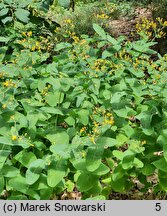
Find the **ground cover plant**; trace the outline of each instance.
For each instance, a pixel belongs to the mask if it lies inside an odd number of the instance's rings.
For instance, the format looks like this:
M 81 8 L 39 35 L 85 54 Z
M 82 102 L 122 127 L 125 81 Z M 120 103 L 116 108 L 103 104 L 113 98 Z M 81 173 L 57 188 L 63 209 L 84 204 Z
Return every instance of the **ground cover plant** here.
M 161 193 L 166 194 L 167 188 L 167 98 L 167 55 L 159 53 L 154 49 L 158 38 L 166 37 L 165 32 L 167 22 L 159 17 L 153 22 L 146 20 L 141 21 L 136 27 L 137 40 L 129 41 L 126 37 L 122 36 L 115 38 L 106 31 L 102 21 L 92 23 L 92 33 L 75 31 L 77 24 L 73 23 L 73 18 L 64 17 L 64 23 L 52 17 L 52 12 L 55 2 L 43 1 L 37 1 L 3 0 L 0 4 L 0 25 L 1 29 L 0 36 L 0 193 L 1 199 L 46 199 L 77 198 L 86 199 L 110 199 L 110 195 L 115 192 L 122 193 L 127 193 L 132 190 L 140 183 L 140 192 L 144 194 L 150 189 L 153 194 Z M 116 7 L 113 1 L 110 6 Z M 103 21 L 104 16 L 100 15 Z

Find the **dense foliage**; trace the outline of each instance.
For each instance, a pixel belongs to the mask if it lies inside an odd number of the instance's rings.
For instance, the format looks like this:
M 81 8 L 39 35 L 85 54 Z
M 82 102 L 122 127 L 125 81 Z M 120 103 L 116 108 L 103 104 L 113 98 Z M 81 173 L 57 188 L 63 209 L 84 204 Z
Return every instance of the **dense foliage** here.
M 157 182 L 153 189 L 155 193 L 159 191 L 167 192 L 167 147 L 166 143 L 167 135 L 167 55 L 162 56 L 151 48 L 157 43 L 153 39 L 163 36 L 153 23 L 149 27 L 137 26 L 138 40 L 130 42 L 123 35 L 116 39 L 107 33 L 97 24 L 93 23 L 94 35 L 82 34 L 76 34 L 71 19 L 66 19 L 64 27 L 59 26 L 47 13 L 49 8 L 45 1 L 37 1 L 3 0 L 0 4 L 0 19 L 1 23 L 0 42 L 0 185 L 0 194 L 3 199 L 46 199 L 59 198 L 62 193 L 66 192 L 78 191 L 82 193 L 82 199 L 108 199 L 112 191 L 119 192 L 125 192 L 133 189 L 136 179 L 143 184 L 142 193 L 153 187 L 149 180 L 150 176 L 158 176 Z M 165 22 L 158 18 L 157 22 L 161 24 L 161 31 L 167 26 Z

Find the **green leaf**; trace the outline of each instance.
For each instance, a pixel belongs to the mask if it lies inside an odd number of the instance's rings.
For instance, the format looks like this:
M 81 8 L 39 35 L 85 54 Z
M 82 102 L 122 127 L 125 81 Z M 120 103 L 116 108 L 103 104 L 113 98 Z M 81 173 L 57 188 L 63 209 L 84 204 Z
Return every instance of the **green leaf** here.
M 87 172 L 86 167 L 86 160 L 81 158 L 77 159 L 72 159 L 70 160 L 73 165 L 75 168 L 75 169 L 80 170 L 84 172 Z
M 59 51 L 63 49 L 70 48 L 73 46 L 69 43 L 62 42 L 57 44 L 56 45 L 56 46 L 54 50 L 55 51 Z
M 11 196 L 6 199 L 8 200 L 28 200 L 28 198 L 24 195 L 11 195 Z
M 60 109 L 52 107 L 42 107 L 39 109 L 47 113 L 54 114 L 62 115 L 63 117 L 64 114 Z
M 5 184 L 4 178 L 1 174 L 0 177 L 0 196 L 2 192 L 3 192 Z
M 150 42 L 146 43 L 144 40 L 137 40 L 139 41 L 134 41 L 132 44 L 133 49 L 139 52 L 143 53 L 147 53 L 150 54 L 148 53 L 152 54 L 149 52 L 153 50 L 149 49 L 149 47 L 154 45 L 158 42 Z
M 38 82 L 38 90 L 41 91 L 45 88 L 46 84 L 46 81 L 42 79 L 39 79 Z
M 94 176 L 95 175 L 101 176 L 107 174 L 110 170 L 110 168 L 104 164 L 102 162 L 99 167 L 94 171 L 93 172 Z
M 113 45 L 117 45 L 118 43 L 118 41 L 114 38 L 107 34 L 107 41 L 111 43 Z M 121 48 L 121 46 L 118 47 Z M 117 52 L 119 50 L 118 48 Z
M 11 38 L 5 37 L 0 37 L 0 42 L 4 42 L 7 43 L 10 39 Z
M 85 199 L 86 200 L 106 200 L 106 197 L 102 195 L 99 195 L 97 196 Z
M 125 118 L 127 117 L 129 110 L 125 109 L 127 108 L 121 108 L 123 109 L 115 110 L 114 111 L 117 115 L 117 116 Z
M 116 181 L 120 179 L 124 176 L 125 171 L 122 167 L 120 163 L 113 171 L 111 176 L 113 181 Z
M 105 59 L 108 57 L 110 57 L 114 55 L 114 53 L 110 51 L 106 50 L 104 50 L 102 54 L 102 58 Z
M 153 174 L 155 170 L 155 167 L 151 164 L 145 164 L 143 168 L 142 167 L 141 171 L 144 175 L 149 176 Z
M 72 192 L 74 189 L 75 185 L 71 180 L 67 180 L 67 182 L 65 184 L 66 187 L 68 192 Z
M 14 145 L 11 139 L 10 139 L 6 137 L 0 137 L 0 146 L 1 144 L 10 145 Z
M 102 39 L 107 39 L 107 34 L 104 30 L 104 29 L 99 26 L 99 25 L 94 23 L 93 26 L 93 28 L 98 35 L 101 36 Z
M 100 137 L 102 138 L 98 138 L 96 142 L 97 144 L 104 147 L 104 146 L 107 147 L 112 147 L 116 145 L 117 145 L 117 140 L 113 138 L 107 137 Z
M 8 48 L 7 46 L 4 46 L 0 48 L 0 61 L 2 62 L 6 54 L 6 52 Z
M 33 3 L 33 0 L 17 0 L 18 6 L 19 7 L 24 8 L 28 6 L 28 5 Z
M 91 194 L 91 196 L 95 196 L 101 194 L 102 190 L 102 186 L 100 182 L 101 181 L 96 181 L 98 182 L 94 185 L 93 186 L 89 191 L 86 192 L 89 194 Z
M 73 117 L 70 116 L 68 117 L 64 120 L 69 126 L 74 126 L 75 124 L 75 119 Z
M 106 158 L 106 160 L 107 164 L 110 169 L 113 169 L 115 165 L 115 161 L 111 158 Z
M 1 170 L 7 158 L 11 152 L 10 150 L 0 150 L 0 168 Z
M 5 0 L 3 1 L 9 5 L 11 5 L 13 2 L 13 0 Z
M 3 9 L 6 5 L 5 4 L 1 2 L 0 5 L 0 9 Z
M 24 191 L 25 192 L 27 188 L 28 185 L 27 184 L 24 177 L 20 175 L 16 176 L 16 177 L 9 180 L 8 183 L 12 188 L 18 191 Z
M 160 134 L 157 140 L 158 143 L 163 146 L 163 155 L 166 161 L 167 161 L 167 136 L 166 132 L 167 132 L 166 130 L 164 130 L 161 132 L 161 136 Z
M 8 185 L 14 189 L 15 190 L 30 196 L 37 200 L 41 200 L 40 199 L 39 195 L 34 191 L 35 190 L 29 189 L 28 183 L 27 185 L 26 180 L 23 176 L 19 175 L 15 177 L 10 179 L 8 182 Z
M 28 168 L 32 162 L 36 160 L 37 159 L 35 154 L 32 152 L 28 152 L 24 150 L 20 152 L 16 155 L 15 156 L 14 158 L 18 161 L 24 166 Z
M 40 177 L 40 173 L 35 173 L 30 171 L 32 170 L 28 169 L 26 172 L 26 177 L 25 175 L 27 184 L 31 185 L 35 183 L 39 178 Z
M 127 94 L 123 91 L 121 92 L 117 92 L 113 94 L 110 102 L 114 104 L 116 103 L 120 103 L 122 97 L 126 95 Z
M 28 170 L 26 172 L 26 182 L 30 185 L 34 184 L 39 178 L 41 173 L 45 166 L 44 160 L 40 159 L 38 159 L 32 162 L 31 163 L 29 166 Z
M 142 161 L 135 157 L 134 162 L 134 166 L 137 168 L 142 168 L 144 165 Z
M 53 189 L 48 187 L 48 188 L 40 190 L 40 200 L 50 200 L 50 198 L 51 198 L 53 193 Z
M 89 111 L 85 109 L 81 109 L 83 110 L 78 111 L 79 120 L 82 124 L 87 125 L 89 122 Z
M 64 161 L 58 161 L 57 164 L 54 164 L 49 167 L 47 171 L 47 182 L 49 186 L 54 188 L 55 187 L 62 181 L 65 176 L 66 172 L 66 168 L 64 164 Z
M 82 94 L 81 94 L 77 96 L 76 107 L 80 107 L 80 106 L 86 97 L 87 97 L 85 93 L 84 93 Z
M 70 0 L 58 0 L 58 4 L 63 7 L 66 8 L 68 8 L 70 5 Z
M 91 79 L 91 84 L 89 84 L 89 90 L 93 92 L 94 94 L 98 96 L 99 95 L 99 91 L 101 82 L 99 79 Z
M 55 144 L 50 146 L 50 151 L 57 155 L 64 157 L 62 158 L 66 158 L 70 157 L 70 151 L 68 150 L 68 146 L 70 145 L 64 144 Z
M 77 181 L 77 187 L 79 191 L 84 192 L 90 190 L 93 186 L 93 185 L 97 183 L 98 179 L 93 175 L 85 173 L 81 173 L 78 178 Z
M 165 159 L 166 158 L 162 158 L 158 160 L 153 162 L 152 164 L 159 170 L 164 171 L 162 172 L 167 172 L 167 163 Z
M 167 192 L 167 172 L 159 171 L 158 173 L 159 183 L 163 190 Z
M 60 145 L 68 145 L 69 143 L 69 135 L 64 131 L 60 132 L 57 132 L 49 134 L 46 135 L 46 137 L 51 143 L 55 145 L 55 144 Z
M 124 178 L 121 178 L 115 181 L 111 181 L 111 186 L 112 190 L 116 192 L 120 192 L 120 193 L 125 191 L 125 182 Z
M 46 102 L 51 106 L 57 106 L 57 104 L 59 104 L 63 102 L 64 97 L 64 93 L 63 93 L 56 91 L 55 92 L 51 93 L 53 92 L 48 93 L 48 94 L 45 98 Z
M 21 8 L 17 8 L 14 14 L 15 14 L 16 18 L 25 23 L 28 23 L 29 19 L 30 12 Z
M 121 151 L 117 150 L 113 150 L 113 152 L 112 152 L 114 157 L 115 157 L 120 160 L 122 160 L 124 156 L 124 153 Z
M 4 177 L 13 177 L 17 176 L 20 172 L 19 169 L 16 168 L 16 167 L 8 165 L 9 164 L 5 164 L 2 169 L 1 171 Z
M 126 170 L 127 169 L 129 169 L 133 167 L 134 157 L 135 157 L 133 153 L 128 153 L 128 155 L 126 155 L 123 157 L 122 164 L 122 168 Z
M 129 138 L 123 134 L 121 133 L 119 133 L 116 137 L 116 139 L 118 143 L 119 146 L 121 146 L 126 142 L 127 142 Z
M 9 10 L 9 8 L 5 8 L 1 10 L 0 11 L 0 17 L 1 17 L 7 14 Z
M 88 171 L 92 172 L 94 171 L 100 166 L 103 153 L 104 149 L 103 146 L 99 146 L 98 145 L 94 146 L 90 146 L 88 149 L 88 151 L 86 157 L 86 167 Z

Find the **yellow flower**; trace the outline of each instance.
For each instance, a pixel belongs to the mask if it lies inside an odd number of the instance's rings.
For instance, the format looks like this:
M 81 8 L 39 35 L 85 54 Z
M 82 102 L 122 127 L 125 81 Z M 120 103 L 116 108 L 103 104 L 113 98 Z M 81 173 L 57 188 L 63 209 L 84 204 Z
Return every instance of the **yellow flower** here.
M 167 21 L 164 21 L 163 26 L 167 27 Z
M 8 105 L 4 104 L 2 106 L 3 109 L 7 108 L 7 106 Z
M 34 147 L 34 144 L 30 144 L 30 147 Z
M 30 37 L 32 36 L 32 31 L 30 31 L 26 34 Z
M 12 138 L 13 141 L 17 140 L 18 137 L 15 135 L 13 135 Z
M 26 36 L 26 32 L 22 32 L 22 35 L 25 36 Z
M 156 29 L 157 25 L 155 22 L 152 22 L 151 24 L 153 29 Z
M 110 119 L 108 119 L 105 117 L 103 124 L 108 124 L 113 125 L 114 124 L 114 120 L 111 116 Z
M 70 24 L 72 21 L 69 19 L 68 18 L 65 22 Z
M 92 137 L 91 135 L 90 139 L 95 145 L 95 140 L 93 135 Z
M 80 45 L 82 45 L 86 43 L 86 40 L 81 40 Z
M 9 118 L 12 120 L 14 120 L 14 115 L 13 115 Z
M 86 131 L 86 127 L 82 127 L 80 130 L 80 133 L 82 133 Z
M 140 143 L 143 145 L 146 144 L 146 140 L 144 140 Z
M 3 84 L 4 87 L 8 87 L 10 84 L 10 82 L 9 81 L 5 81 Z
M 35 51 L 36 47 L 34 46 L 32 46 L 31 51 Z

